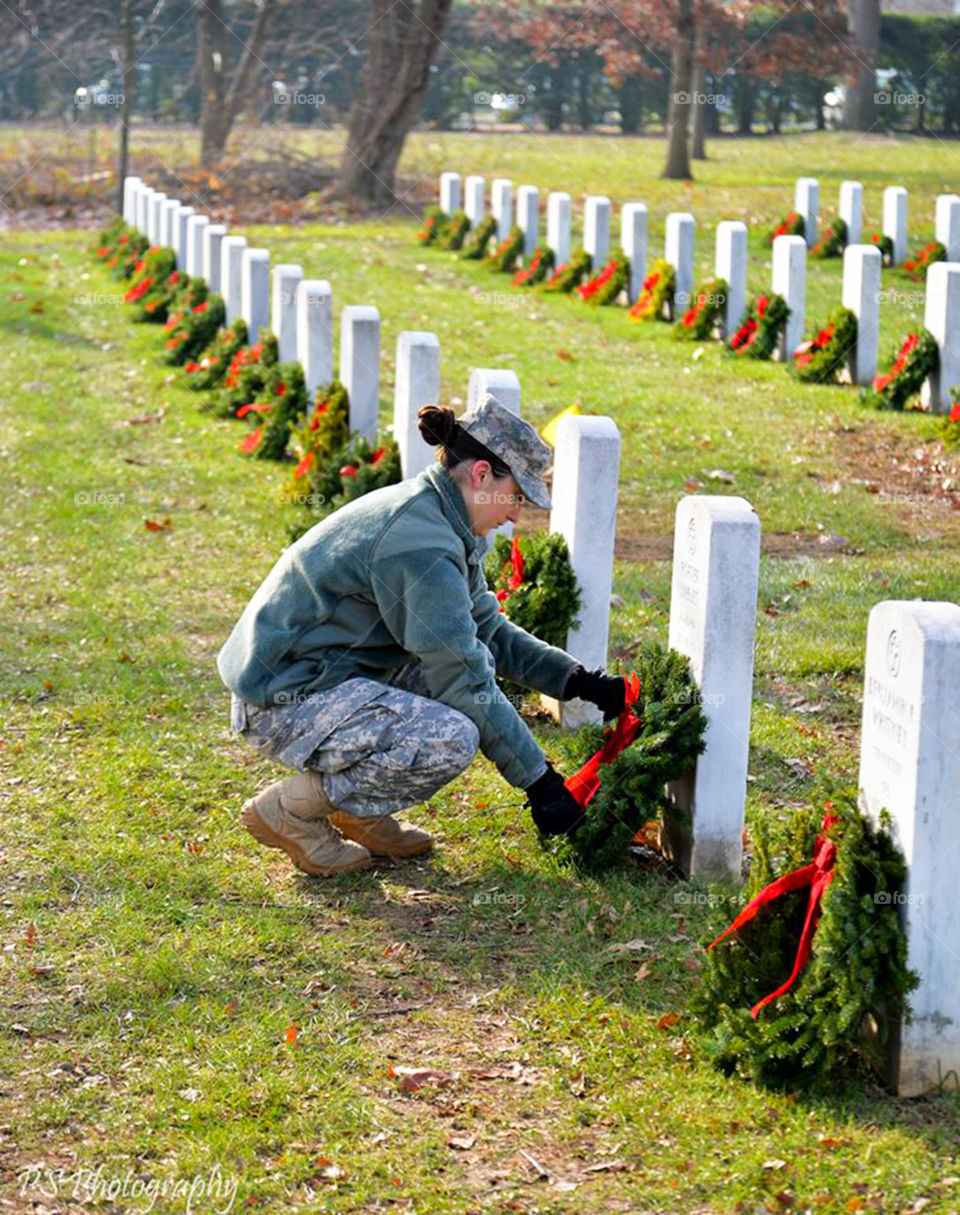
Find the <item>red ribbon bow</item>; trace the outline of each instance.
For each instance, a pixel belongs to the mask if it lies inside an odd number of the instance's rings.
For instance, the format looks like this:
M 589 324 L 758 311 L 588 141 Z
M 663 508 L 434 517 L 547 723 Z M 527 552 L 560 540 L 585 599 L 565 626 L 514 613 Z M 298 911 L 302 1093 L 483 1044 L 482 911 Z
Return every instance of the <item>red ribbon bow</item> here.
M 778 988 L 761 999 L 750 1011 L 755 1020 L 761 1008 L 780 996 L 790 988 L 805 966 L 809 957 L 814 932 L 822 912 L 821 896 L 833 879 L 836 845 L 824 835 L 839 819 L 828 810 L 831 803 L 827 803 L 828 811 L 822 819 L 821 833 L 817 835 L 813 862 L 780 877 L 760 891 L 741 911 L 730 926 L 706 948 L 710 951 L 720 942 L 755 917 L 760 908 L 787 893 L 810 886 L 810 893 L 805 920 L 791 974 Z
M 615 725 L 605 731 L 607 737 L 603 746 L 583 765 L 579 771 L 565 781 L 565 786 L 580 806 L 585 807 L 600 787 L 599 770 L 611 762 L 635 740 L 642 727 L 642 718 L 634 707 L 639 699 L 641 688 L 639 676 L 635 672 L 625 679 L 625 705 Z

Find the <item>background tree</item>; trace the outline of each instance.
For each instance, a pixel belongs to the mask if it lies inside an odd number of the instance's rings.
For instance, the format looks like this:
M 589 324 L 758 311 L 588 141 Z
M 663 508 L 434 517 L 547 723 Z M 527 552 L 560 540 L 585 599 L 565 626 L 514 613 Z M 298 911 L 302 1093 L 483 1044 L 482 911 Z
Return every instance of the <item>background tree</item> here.
M 346 144 L 334 193 L 340 196 L 353 196 L 382 206 L 395 200 L 396 167 L 407 134 L 417 118 L 430 80 L 430 69 L 438 50 L 453 0 L 373 0 L 371 26 L 365 40 L 368 49 L 350 114 Z
M 848 127 L 855 130 L 866 131 L 871 129 L 875 122 L 875 109 L 876 71 L 880 33 L 880 0 L 849 0 L 850 50 L 849 79 L 845 101 L 845 120 Z

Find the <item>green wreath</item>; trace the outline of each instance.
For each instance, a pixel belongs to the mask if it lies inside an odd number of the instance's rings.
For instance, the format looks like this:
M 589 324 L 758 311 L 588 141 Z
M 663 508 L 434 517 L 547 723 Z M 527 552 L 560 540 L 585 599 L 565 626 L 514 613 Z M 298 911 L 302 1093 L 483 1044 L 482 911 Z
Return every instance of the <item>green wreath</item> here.
M 842 218 L 838 217 L 831 222 L 824 235 L 814 245 L 810 251 L 811 258 L 823 260 L 841 257 L 848 242 L 848 230 L 846 222 Z
M 460 257 L 466 260 L 483 260 L 486 256 L 489 243 L 497 230 L 498 223 L 495 217 L 487 215 L 469 234 L 469 238 L 464 244 L 460 252 Z
M 768 360 L 772 357 L 787 321 L 790 311 L 783 296 L 773 293 L 769 295 L 761 294 L 751 300 L 745 311 L 738 328 L 728 341 L 727 348 L 737 356 Z
M 563 861 L 598 874 L 627 859 L 629 844 L 649 820 L 670 818 L 685 822 L 685 817 L 665 795 L 664 784 L 689 772 L 704 749 L 707 720 L 700 703 L 700 694 L 686 657 L 649 639 L 641 647 L 632 663 L 640 681 L 642 729 L 634 742 L 600 772 L 600 787 L 587 804 L 585 820 L 571 836 L 543 837 L 542 846 Z M 604 744 L 604 727 L 586 725 L 575 735 L 557 741 L 562 755 L 561 768 L 569 778 Z
M 645 277 L 640 294 L 628 312 L 628 318 L 633 322 L 645 322 L 666 319 L 673 319 L 674 314 L 676 287 L 676 274 L 674 266 L 662 258 L 654 261 Z
M 785 235 L 805 235 L 805 222 L 803 216 L 795 211 L 791 211 L 780 219 L 776 225 L 769 231 L 765 239 L 768 245 L 772 245 L 777 237 Z
M 439 247 L 451 251 L 460 251 L 471 228 L 471 222 L 464 210 L 459 209 L 451 215 L 438 234 L 436 243 Z
M 220 330 L 206 348 L 197 356 L 195 361 L 186 362 L 184 367 L 189 387 L 198 391 L 214 388 L 224 376 L 234 356 L 248 341 L 248 332 L 245 320 L 238 316 L 229 326 Z
M 487 258 L 488 265 L 493 269 L 499 272 L 513 272 L 517 261 L 524 249 L 525 239 L 523 230 L 516 225 L 510 231 L 507 237 L 497 245 Z
M 919 394 L 924 382 L 939 367 L 939 350 L 936 338 L 927 330 L 922 328 L 905 338 L 895 356 L 889 372 L 879 374 L 874 378 L 871 388 L 861 393 L 861 399 L 866 405 L 881 409 L 900 410 L 904 409 L 909 400 Z
M 550 247 L 543 245 L 538 245 L 533 254 L 528 265 L 514 273 L 513 282 L 514 286 L 535 286 L 544 281 L 548 273 L 553 269 L 555 262 L 554 252 Z
M 833 879 L 821 898 L 822 914 L 814 932 L 809 960 L 793 986 L 753 1017 L 750 1008 L 784 982 L 792 971 L 809 898 L 809 889 L 794 890 L 762 908 L 756 917 L 706 954 L 706 966 L 689 1008 L 707 1055 L 724 1072 L 773 1087 L 793 1087 L 799 1083 L 836 1082 L 837 1069 L 864 1059 L 879 1067 L 890 1028 L 904 1009 L 906 997 L 918 980 L 907 968 L 906 942 L 896 900 L 905 879 L 905 864 L 889 833 L 886 814 L 879 829 L 859 812 L 853 791 L 844 791 L 826 804 L 838 820 L 826 833 L 836 847 Z M 823 809 L 809 805 L 783 820 L 770 812 L 759 817 L 752 832 L 753 864 L 743 895 L 731 899 L 725 890 L 716 892 L 718 911 L 703 944 L 710 944 L 748 902 L 777 876 L 811 863 Z M 879 1032 L 874 1045 L 863 1030 L 873 1023 Z
M 836 383 L 847 366 L 848 358 L 857 340 L 857 317 L 850 309 L 840 308 L 831 317 L 828 322 L 811 341 L 801 344 L 793 354 L 792 370 L 800 381 L 820 384 Z
M 704 281 L 694 292 L 692 302 L 672 329 L 675 338 L 702 341 L 710 339 L 726 307 L 729 288 L 725 280 L 718 277 Z
M 569 261 L 556 267 L 550 276 L 541 283 L 540 290 L 550 293 L 570 294 L 590 273 L 592 262 L 591 255 L 581 248 L 576 251 Z
M 577 296 L 582 300 L 596 306 L 607 306 L 615 303 L 629 283 L 631 270 L 630 262 L 623 250 L 617 250 L 597 274 L 575 288 Z

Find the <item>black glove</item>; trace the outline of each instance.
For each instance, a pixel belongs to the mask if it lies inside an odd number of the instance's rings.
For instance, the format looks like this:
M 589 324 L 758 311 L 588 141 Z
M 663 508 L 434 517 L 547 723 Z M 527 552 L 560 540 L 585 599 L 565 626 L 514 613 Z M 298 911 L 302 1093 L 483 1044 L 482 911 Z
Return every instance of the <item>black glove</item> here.
M 606 722 L 621 713 L 625 706 L 626 685 L 623 676 L 606 676 L 600 668 L 589 672 L 581 666 L 577 666 L 569 677 L 565 686 L 563 700 L 579 698 L 594 704 L 601 710 Z
M 557 835 L 575 830 L 586 816 L 583 809 L 565 786 L 563 777 L 548 763 L 547 772 L 526 789 L 529 806 L 534 823 L 543 835 Z

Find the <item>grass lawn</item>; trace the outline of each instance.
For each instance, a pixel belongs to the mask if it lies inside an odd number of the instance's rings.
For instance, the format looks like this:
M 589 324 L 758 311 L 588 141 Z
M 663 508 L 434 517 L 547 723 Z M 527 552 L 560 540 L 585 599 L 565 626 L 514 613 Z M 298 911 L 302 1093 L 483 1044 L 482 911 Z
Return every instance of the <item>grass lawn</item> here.
M 684 1020 L 658 1029 L 663 1014 L 683 1011 L 713 911 L 662 876 L 625 869 L 598 882 L 558 870 L 537 844 L 519 795 L 485 759 L 411 816 L 436 834 L 434 857 L 326 882 L 306 880 L 240 831 L 240 802 L 280 771 L 231 739 L 215 653 L 284 543 L 283 472 L 235 453 L 242 427 L 209 418 L 158 359 L 159 332 L 130 324 L 116 285 L 89 261 L 90 232 L 10 232 L 0 253 L 0 314 L 12 367 L 0 417 L 6 469 L 2 676 L 9 700 L 1 729 L 0 1169 L 6 1210 L 145 1210 L 132 1182 L 194 1186 L 193 1209 L 442 1212 L 956 1211 L 960 1206 L 960 1097 L 893 1100 L 867 1078 L 840 1078 L 829 1094 L 774 1094 L 719 1075 L 700 1054 Z M 778 365 L 734 366 L 712 345 L 698 358 L 663 327 L 629 325 L 623 312 L 519 293 L 506 277 L 414 245 L 411 215 L 364 224 L 238 229 L 311 276 L 330 278 L 337 303 L 377 303 L 384 320 L 383 421 L 391 420 L 393 347 L 403 329 L 435 329 L 443 346 L 444 399 L 464 398 L 472 366 L 511 366 L 521 376 L 525 413 L 538 425 L 571 401 L 616 418 L 624 439 L 613 653 L 649 632 L 666 640 L 672 511 L 695 477 L 706 492 L 741 493 L 757 507 L 764 529 L 747 822 L 791 808 L 825 782 L 855 782 L 866 616 L 881 598 L 956 599 L 960 513 L 927 416 L 869 414 L 850 389 L 801 387 Z M 691 195 L 657 180 L 660 144 L 565 137 L 560 157 L 579 166 L 576 190 L 650 199 L 657 242 L 666 210 L 691 207 L 703 226 L 748 209 L 764 226 L 791 205 L 794 175 L 864 179 L 871 222 L 879 219 L 879 186 L 900 181 L 912 190 L 911 244 L 932 237 L 932 201 L 948 163 L 932 144 L 816 138 L 721 143 Z M 545 142 L 417 135 L 403 166 L 410 177 L 443 164 L 558 187 L 565 182 Z M 884 277 L 907 297 L 884 305 L 882 350 L 922 315 L 922 288 Z M 839 301 L 839 265 L 810 266 L 809 316 L 819 322 Z M 767 286 L 769 253 L 752 232 L 750 288 Z M 436 1068 L 442 1076 L 404 1088 L 402 1068 Z M 183 1212 L 186 1198 L 170 1190 L 153 1209 Z M 696 251 L 706 271 L 713 228 Z M 533 723 L 548 752 L 555 728 Z

